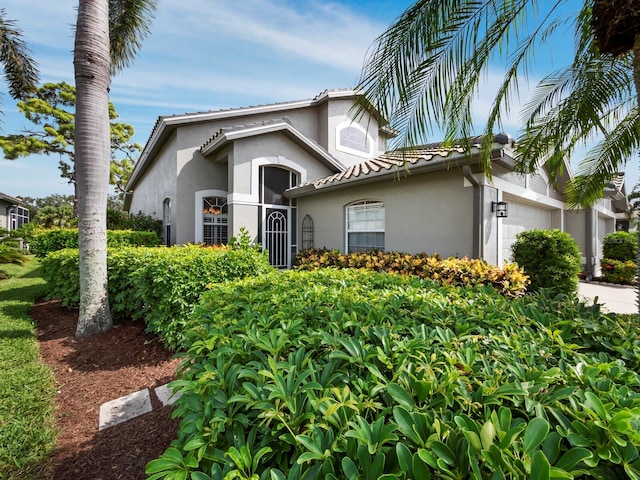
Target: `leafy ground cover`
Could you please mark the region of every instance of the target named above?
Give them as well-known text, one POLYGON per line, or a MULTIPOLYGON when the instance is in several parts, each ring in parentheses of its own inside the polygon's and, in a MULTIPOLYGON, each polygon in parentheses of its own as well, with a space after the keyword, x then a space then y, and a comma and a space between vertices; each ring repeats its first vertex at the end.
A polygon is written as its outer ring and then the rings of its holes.
POLYGON ((29 312, 35 299, 43 295, 45 284, 38 273, 39 263, 33 259, 22 265, 1 265, 9 277, 0 281, 0 446, 0 478, 22 479, 37 478, 47 457, 54 447, 56 434, 54 408, 55 386, 52 370, 40 362, 38 344, 29 312))
POLYGON ((364 271, 321 270, 314 272, 284 272, 211 287, 190 323, 181 378, 172 384, 182 392, 176 412, 182 419, 176 442, 146 468, 152 479, 298 479, 302 478, 393 479, 542 479, 559 478, 640 479, 640 327, 634 316, 609 315, 564 296, 505 299, 490 288, 462 289, 438 286, 432 282, 364 271))

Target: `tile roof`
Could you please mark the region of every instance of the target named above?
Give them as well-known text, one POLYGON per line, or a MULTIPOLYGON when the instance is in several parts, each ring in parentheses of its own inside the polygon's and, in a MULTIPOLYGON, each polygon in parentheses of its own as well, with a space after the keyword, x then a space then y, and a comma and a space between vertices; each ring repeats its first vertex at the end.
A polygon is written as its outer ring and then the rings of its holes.
MULTIPOLYGON (((401 168, 412 169, 422 167, 439 167, 455 160, 463 160, 467 158, 467 148, 460 144, 445 147, 443 142, 436 142, 409 149, 392 150, 384 153, 374 159, 355 164, 349 167, 344 171, 328 176, 292 188, 287 191, 295 194, 299 192, 318 189, 345 182, 358 180, 390 173, 401 168)), ((494 142, 503 145, 512 145, 515 141, 510 135, 501 133, 494 136, 494 142)), ((474 137, 469 139, 469 144, 473 150, 480 148, 483 137, 474 137)))
POLYGON ((391 151, 383 154, 374 159, 355 164, 348 168, 344 171, 330 176, 324 177, 309 183, 317 187, 328 184, 343 181, 354 178, 386 171, 390 171, 395 168, 404 167, 408 165, 417 165, 423 163, 440 162, 453 153, 464 153, 465 149, 461 147, 455 147, 447 149, 437 148, 438 149, 422 148, 410 151, 391 151))

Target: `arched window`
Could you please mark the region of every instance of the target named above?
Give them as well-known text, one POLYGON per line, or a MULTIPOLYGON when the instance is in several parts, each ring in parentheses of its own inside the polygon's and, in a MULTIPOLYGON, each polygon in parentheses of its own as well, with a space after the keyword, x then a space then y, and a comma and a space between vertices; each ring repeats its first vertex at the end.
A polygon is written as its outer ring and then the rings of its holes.
POLYGON ((302 222, 302 242, 301 246, 303 250, 305 249, 309 249, 314 247, 314 223, 312 219, 309 215, 305 215, 302 222))
POLYGON ((376 201, 362 201, 347 206, 346 223, 347 243, 347 252, 363 251, 372 249, 381 250, 385 250, 385 208, 383 203, 376 201))
POLYGON ((171 200, 167 197, 163 202, 163 228, 164 242, 166 246, 171 246, 171 200))
POLYGON ((225 197, 212 196, 210 197, 203 197, 202 201, 203 229, 203 242, 206 244, 215 245, 226 244, 228 241, 228 220, 227 201, 225 197))
POLYGON ((350 121, 339 124, 336 129, 336 149, 354 155, 366 158, 372 158, 374 151, 374 142, 372 138, 368 133, 361 125, 350 121))

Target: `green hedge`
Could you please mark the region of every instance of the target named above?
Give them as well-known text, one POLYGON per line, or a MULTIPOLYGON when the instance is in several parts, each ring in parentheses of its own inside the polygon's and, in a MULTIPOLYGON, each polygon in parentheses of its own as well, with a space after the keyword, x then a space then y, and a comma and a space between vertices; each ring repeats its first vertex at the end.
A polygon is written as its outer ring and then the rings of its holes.
POLYGON ((490 288, 465 289, 439 286, 429 280, 363 271, 330 269, 311 272, 291 271, 212 286, 190 322, 189 348, 181 367, 182 378, 170 384, 181 393, 173 414, 182 418, 177 438, 165 453, 146 467, 151 480, 161 478, 286 480, 291 479, 458 479, 640 478, 640 341, 640 326, 633 316, 605 315, 566 296, 504 298, 490 288))
POLYGON ((617 260, 624 262, 627 261, 636 261, 637 253, 638 252, 637 233, 627 232, 616 232, 605 235, 603 242, 603 258, 617 260))
POLYGON ((338 250, 318 249, 308 249, 295 256, 294 267, 300 270, 314 270, 327 267, 348 268, 363 268, 369 270, 405 275, 412 275, 433 280, 440 284, 449 284, 459 286, 470 286, 491 285, 498 291, 507 296, 515 296, 524 294, 529 282, 528 278, 516 264, 505 263, 502 268, 492 265, 481 259, 456 258, 452 257, 444 259, 437 255, 417 254, 411 254, 400 252, 388 252, 374 251, 343 254, 338 250))
MULTIPOLYGON (((148 331, 155 333, 171 348, 176 348, 182 340, 183 325, 190 315, 200 296, 210 284, 262 274, 272 270, 266 255, 254 248, 221 248, 215 249, 192 246, 166 248, 130 247, 108 250, 108 281, 110 309, 114 318, 128 318, 145 321, 148 331)), ((61 299, 63 305, 74 306, 79 303, 79 274, 77 249, 67 249, 50 253, 43 261, 43 275, 49 286, 49 297, 61 299)))
MULTIPOLYGON (((46 257, 49 253, 68 248, 78 248, 78 229, 51 229, 45 230, 35 235, 30 245, 30 249, 32 253, 39 257, 46 257)), ((107 230, 107 243, 109 247, 140 246, 158 246, 161 242, 156 232, 124 230, 107 230)))
POLYGON ((548 289, 554 292, 571 295, 576 294, 578 286, 578 276, 581 270, 581 253, 576 242, 568 233, 557 230, 528 230, 520 233, 516 236, 516 240, 512 246, 512 258, 524 271, 530 278, 529 292, 536 292, 542 289, 548 289))

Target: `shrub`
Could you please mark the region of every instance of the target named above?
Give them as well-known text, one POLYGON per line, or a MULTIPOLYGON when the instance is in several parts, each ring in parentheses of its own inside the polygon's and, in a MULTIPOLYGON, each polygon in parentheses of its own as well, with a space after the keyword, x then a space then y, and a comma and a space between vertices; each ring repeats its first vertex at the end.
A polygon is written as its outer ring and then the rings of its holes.
POLYGON ((343 254, 338 250, 318 249, 310 249, 297 254, 294 260, 294 267, 301 270, 313 270, 326 267, 347 268, 362 268, 375 271, 406 275, 413 275, 423 278, 429 278, 441 284, 449 284, 459 286, 491 285, 502 294, 509 296, 516 296, 524 293, 528 283, 528 279, 516 264, 505 263, 502 268, 492 265, 481 259, 455 258, 451 257, 443 260, 438 254, 431 256, 424 253, 413 255, 401 252, 388 252, 374 251, 343 254))
POLYGON ((6 242, 0 242, 0 264, 17 264, 19 265, 24 263, 27 257, 20 252, 15 246, 11 245, 6 242))
POLYGON ((154 232, 160 237, 162 237, 162 221, 151 216, 140 212, 136 214, 130 214, 124 211, 111 208, 107 210, 107 228, 110 230, 124 230, 145 231, 154 232))
MULTIPOLYGON (((262 274, 272 270, 266 254, 252 248, 245 249, 239 248, 210 249, 195 245, 182 247, 136 248, 109 249, 107 258, 109 299, 111 312, 114 318, 128 318, 145 321, 147 330, 158 335, 169 348, 177 348, 182 341, 183 326, 202 294, 210 284, 262 274)), ((59 298, 64 306, 76 306, 79 302, 78 249, 67 249, 50 253, 43 261, 43 276, 48 282, 50 298, 59 298)))
MULTIPOLYGON (((34 236, 30 246, 30 251, 39 257, 44 257, 52 252, 68 248, 78 248, 78 229, 51 229, 43 230, 34 236)), ((107 241, 108 247, 139 246, 156 246, 160 244, 159 236, 154 232, 123 230, 107 230, 107 241)))
POLYGON ((637 256, 638 249, 637 238, 637 233, 627 232, 616 232, 605 235, 603 242, 603 257, 607 259, 618 260, 623 262, 628 261, 635 261, 637 256))
POLYGON ((530 278, 529 291, 535 292, 541 289, 549 289, 554 292, 573 295, 577 292, 578 282, 578 275, 581 270, 581 253, 576 242, 568 233, 557 230, 530 230, 518 234, 512 248, 513 259, 524 271, 530 278))
POLYGON ((631 261, 621 261, 608 258, 605 258, 600 261, 602 274, 605 281, 607 282, 619 284, 631 284, 636 276, 637 266, 635 262, 631 261))
POLYGON ((182 418, 177 438, 163 456, 147 465, 150 480, 161 478, 345 479, 512 478, 639 478, 640 362, 639 325, 630 317, 607 316, 567 296, 506 299, 489 288, 459 289, 420 279, 365 271, 337 270, 291 271, 212 286, 190 322, 189 349, 181 366, 182 378, 170 384, 181 393, 173 414, 182 418))

